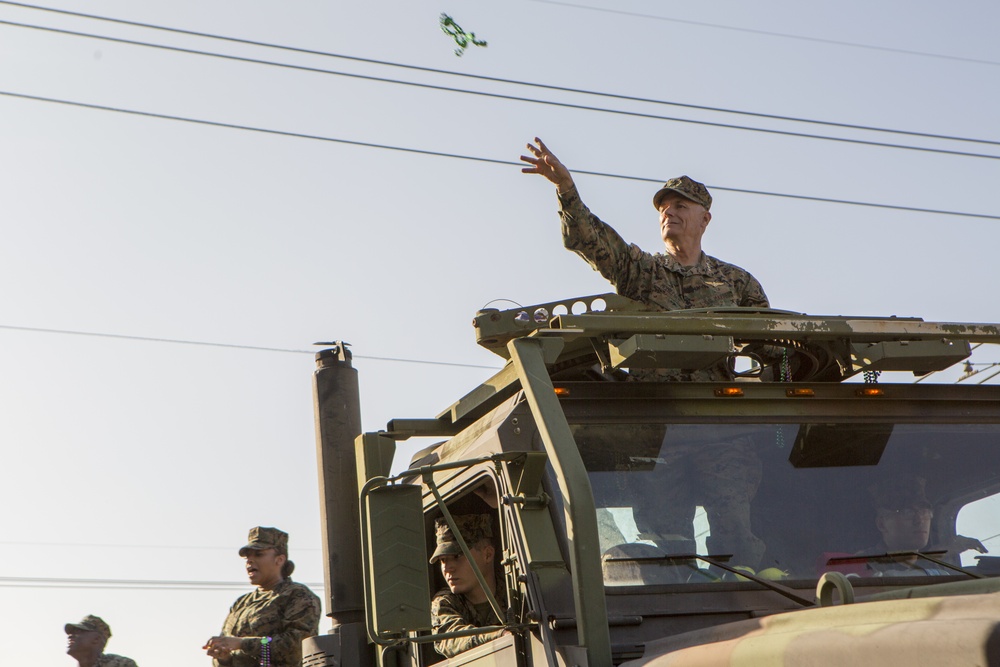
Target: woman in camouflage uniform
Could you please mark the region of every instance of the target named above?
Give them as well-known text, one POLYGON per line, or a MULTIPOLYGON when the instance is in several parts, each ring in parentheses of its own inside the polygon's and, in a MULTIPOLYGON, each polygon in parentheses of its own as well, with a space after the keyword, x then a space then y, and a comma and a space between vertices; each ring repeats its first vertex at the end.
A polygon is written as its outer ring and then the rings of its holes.
POLYGON ((304 638, 318 634, 321 609, 319 598, 304 585, 292 582, 290 577, 295 565, 288 559, 287 534, 273 527, 255 527, 250 530, 247 544, 238 553, 246 559, 246 569, 251 583, 257 586, 255 590, 240 597, 231 607, 220 636, 211 637, 203 647, 212 658, 214 667, 301 667, 301 643, 304 638))

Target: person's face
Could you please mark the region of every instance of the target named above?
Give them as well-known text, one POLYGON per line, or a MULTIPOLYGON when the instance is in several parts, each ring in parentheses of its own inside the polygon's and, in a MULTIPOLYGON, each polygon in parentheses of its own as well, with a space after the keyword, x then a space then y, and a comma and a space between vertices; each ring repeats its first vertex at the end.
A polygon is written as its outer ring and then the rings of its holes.
POLYGON ((930 526, 933 513, 930 508, 918 506, 899 510, 879 509, 876 520, 876 525, 882 534, 884 543, 890 551, 902 551, 922 549, 926 546, 930 535, 930 526))
POLYGON ((286 559, 285 555, 280 555, 273 549, 255 550, 251 549, 246 552, 245 559, 246 571, 252 584, 266 588, 270 588, 281 579, 281 569, 286 559))
MULTIPOLYGON (((442 573, 451 592, 474 598, 484 595, 469 560, 462 554, 442 556, 439 561, 442 573)), ((470 552, 476 564, 485 577, 490 570, 494 553, 493 545, 481 544, 470 548, 470 552)))
POLYGON ((678 194, 668 193, 661 198, 658 205, 660 220, 661 237, 666 242, 671 242, 699 241, 703 235, 712 215, 701 205, 678 194))
POLYGON ((75 658, 85 657, 98 654, 103 647, 103 638, 97 631, 76 629, 74 628, 68 633, 67 644, 67 654, 75 658))

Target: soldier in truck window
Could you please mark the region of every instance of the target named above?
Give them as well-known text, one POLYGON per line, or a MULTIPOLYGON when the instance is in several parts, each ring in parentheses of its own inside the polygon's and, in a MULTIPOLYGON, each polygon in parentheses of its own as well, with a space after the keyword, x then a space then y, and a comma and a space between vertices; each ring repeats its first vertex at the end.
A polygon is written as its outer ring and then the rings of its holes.
MULTIPOLYGON (((704 185, 685 176, 670 179, 653 195, 653 204, 658 213, 660 233, 666 252, 654 254, 628 243, 609 225, 603 222, 583 204, 571 174, 541 140, 536 138, 534 143, 526 144, 531 155, 519 158, 530 165, 521 172, 541 175, 555 185, 560 207, 564 246, 578 254, 613 284, 619 294, 641 302, 657 310, 672 310, 714 307, 744 307, 769 308, 768 300, 759 282, 748 271, 707 255, 702 250, 701 240, 711 219, 712 196, 704 185)), ((730 379, 725 363, 702 370, 652 369, 633 369, 633 376, 669 380, 711 380, 730 379)))
MULTIPOLYGON (((474 572, 472 563, 467 559, 445 520, 439 517, 435 523, 436 548, 430 559, 430 564, 438 564, 448 587, 436 593, 432 601, 433 632, 439 634, 501 624, 474 572)), ((496 556, 492 516, 488 514, 474 514, 453 516, 475 563, 501 608, 506 609, 506 597, 504 586, 497 587, 496 556)), ((508 633, 502 629, 487 633, 435 641, 435 650, 442 655, 450 657, 508 633)))
MULTIPOLYGON (((948 545, 941 547, 928 547, 934 511, 925 494, 926 481, 922 478, 906 476, 887 480, 873 487, 872 492, 876 514, 875 523, 882 538, 880 543, 864 551, 864 555, 869 556, 899 552, 940 551, 948 552, 939 556, 955 556, 970 548, 985 554, 986 549, 978 539, 957 535, 948 545)), ((868 567, 877 576, 948 575, 955 572, 915 555, 869 560, 868 567)))

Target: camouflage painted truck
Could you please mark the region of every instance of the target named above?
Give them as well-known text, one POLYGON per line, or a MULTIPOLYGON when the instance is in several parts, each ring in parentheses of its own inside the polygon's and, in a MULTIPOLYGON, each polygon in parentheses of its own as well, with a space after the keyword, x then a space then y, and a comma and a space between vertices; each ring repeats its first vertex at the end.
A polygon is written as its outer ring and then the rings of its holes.
POLYGON ((925 322, 917 318, 817 317, 783 311, 736 309, 653 313, 613 294, 503 311, 481 310, 473 320, 478 342, 507 360, 503 369, 432 419, 393 419, 382 432, 359 434, 358 379, 343 344, 318 353, 315 391, 330 633, 305 640, 303 665, 717 666, 1000 665, 1000 557, 1000 496, 1000 387, 979 382, 985 373, 961 382, 922 382, 929 373, 961 371, 975 346, 1000 343, 1000 325, 925 322), (498 525, 499 585, 508 595, 493 597, 498 617, 509 633, 446 660, 434 653, 429 600, 444 582, 429 561, 436 518, 490 511, 498 525), (731 379, 707 382, 634 381, 637 373, 725 367, 731 379), (391 474, 396 443, 414 437, 442 439, 414 456, 404 473, 391 474))

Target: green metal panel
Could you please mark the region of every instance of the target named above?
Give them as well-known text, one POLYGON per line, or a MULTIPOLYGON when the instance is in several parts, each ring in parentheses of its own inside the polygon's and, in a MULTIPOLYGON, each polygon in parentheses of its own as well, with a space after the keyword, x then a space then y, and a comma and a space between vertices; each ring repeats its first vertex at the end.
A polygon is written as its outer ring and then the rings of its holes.
POLYGON ((396 447, 395 441, 379 434, 373 433, 364 433, 355 440, 357 462, 358 488, 364 487, 366 482, 376 477, 388 477, 391 471, 391 467, 396 447))
POLYGON ((704 368, 723 360, 733 351, 732 339, 727 336, 702 335, 698 336, 672 336, 639 334, 622 341, 609 343, 611 360, 613 367, 697 369, 704 368))
POLYGON ((394 634, 431 628, 430 597, 421 487, 417 485, 394 485, 374 489, 366 497, 365 509, 369 536, 369 584, 372 622, 374 635, 394 634))
POLYGON ((969 357, 971 353, 971 346, 967 340, 938 339, 922 341, 882 342, 866 346, 855 346, 855 353, 861 368, 884 371, 912 371, 919 374, 942 370, 969 357))
POLYGON ((521 378, 522 384, 563 496, 571 565, 579 644, 593 666, 611 666, 611 650, 604 591, 593 583, 603 580, 600 561, 599 538, 593 494, 587 473, 545 367, 546 359, 559 352, 558 339, 514 339, 509 345, 511 356, 521 378))

